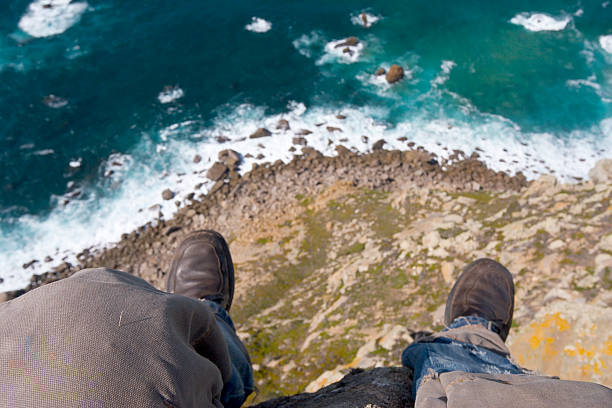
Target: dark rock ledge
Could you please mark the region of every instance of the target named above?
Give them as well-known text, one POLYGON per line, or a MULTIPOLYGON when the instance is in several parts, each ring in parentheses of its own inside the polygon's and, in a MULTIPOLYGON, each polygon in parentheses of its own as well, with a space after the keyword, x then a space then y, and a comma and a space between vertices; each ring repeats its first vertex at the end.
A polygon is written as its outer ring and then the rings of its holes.
POLYGON ((324 407, 333 408, 406 408, 415 407, 411 398, 412 378, 412 371, 402 367, 384 367, 365 370, 354 370, 339 381, 321 389, 314 393, 305 393, 269 400, 251 407, 256 408, 320 408, 324 407))

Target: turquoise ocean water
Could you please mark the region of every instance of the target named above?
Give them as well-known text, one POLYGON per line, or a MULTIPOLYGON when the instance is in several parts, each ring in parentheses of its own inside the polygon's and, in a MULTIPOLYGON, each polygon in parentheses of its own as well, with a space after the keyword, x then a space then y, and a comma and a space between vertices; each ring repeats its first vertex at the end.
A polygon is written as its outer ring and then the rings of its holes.
MULTIPOLYGON (((597 159, 612 156, 612 5, 607 1, 514 1, 499 3, 477 1, 264 1, 260 0, 215 2, 203 0, 129 2, 112 0, 17 0, 0 3, 0 266, 0 291, 23 287, 31 274, 66 259, 85 247, 107 244, 157 216, 156 203, 167 218, 176 208, 174 201, 162 202, 161 191, 170 186, 180 200, 191 191, 221 149, 231 147, 244 154, 265 155, 264 160, 289 159, 292 134, 303 127, 312 131, 307 143, 332 155, 334 145, 341 143, 365 152, 377 139, 386 138, 390 147, 407 147, 396 138, 403 136, 442 156, 455 147, 469 154, 479 147, 488 166, 509 172, 522 171, 530 178, 549 171, 568 181, 584 178, 597 159), (406 69, 406 79, 392 87, 372 74, 380 66, 387 68, 397 62, 406 69), (361 43, 347 54, 333 45, 350 35, 358 37, 361 43), (275 131, 272 137, 255 141, 244 138, 261 125, 275 131), (285 132, 274 130, 278 118, 289 119, 292 130, 285 132), (21 265, 33 258, 41 261, 25 271, 21 265), (343 129, 331 135, 321 123, 343 129), (191 161, 196 152, 204 158, 199 164, 191 161), (365 11, 369 27, 364 27, 360 16, 365 11), (222 144, 216 140, 220 135, 230 140, 222 144), (53 262, 42 261, 49 254, 53 262)), ((248 169, 255 159, 247 159, 243 168, 248 169)))

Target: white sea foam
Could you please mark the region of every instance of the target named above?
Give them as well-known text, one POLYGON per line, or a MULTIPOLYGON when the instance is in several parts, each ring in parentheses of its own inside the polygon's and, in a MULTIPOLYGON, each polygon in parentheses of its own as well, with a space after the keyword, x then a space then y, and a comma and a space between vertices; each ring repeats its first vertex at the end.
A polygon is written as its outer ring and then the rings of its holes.
POLYGON ((272 29, 272 23, 262 18, 256 17, 252 17, 251 23, 247 24, 245 27, 246 30, 253 32, 260 33, 264 33, 272 29))
POLYGON ((443 60, 440 67, 441 71, 431 82, 432 87, 437 87, 444 84, 450 78, 450 74, 452 70, 457 64, 453 61, 447 60, 443 60))
POLYGON ((172 102, 183 97, 184 96, 184 92, 180 87, 176 86, 166 86, 158 95, 158 99, 160 103, 165 104, 172 102))
POLYGON ((79 159, 72 160, 69 162, 69 166, 72 168, 77 168, 81 167, 82 163, 82 158, 77 158, 79 159))
POLYGON ((295 39, 292 43, 295 49, 301 54, 308 58, 312 57, 314 51, 313 48, 323 42, 321 34, 316 31, 314 31, 309 34, 302 34, 299 38, 295 39))
POLYGON ((599 43, 602 49, 611 54, 612 54, 612 35, 607 35, 603 36, 599 36, 599 43))
POLYGON ((579 17, 580 17, 584 15, 584 10, 582 9, 578 9, 574 14, 574 16, 579 17))
POLYGON ((510 21, 513 24, 522 26, 527 30, 536 32, 543 31, 559 31, 564 30, 571 21, 571 17, 567 16, 555 17, 542 13, 520 13, 513 17, 510 21))
POLYGON ((483 150, 481 159, 492 169, 513 172, 521 170, 530 179, 552 171, 564 181, 574 181, 573 177, 585 177, 598 158, 612 156, 612 118, 604 120, 587 132, 577 132, 564 136, 523 132, 516 124, 499 116, 471 112, 463 119, 449 118, 437 113, 434 118, 425 114, 411 116, 394 127, 387 123, 389 109, 384 104, 374 107, 309 107, 294 101, 283 114, 266 115, 263 107, 239 105, 232 113, 218 117, 210 127, 203 127, 198 121, 182 121, 162 129, 147 132, 140 143, 127 153, 111 155, 99 169, 100 179, 95 186, 71 185, 66 195, 56 199, 60 204, 47 216, 24 216, 15 221, 15 228, 0 235, 0 276, 5 280, 0 286, 0 292, 25 287, 31 274, 45 270, 65 259, 75 264, 75 254, 87 247, 102 247, 120 239, 121 235, 155 219, 160 212, 166 219, 176 212, 175 200, 184 201, 188 193, 195 191, 195 185, 202 183, 201 192, 207 191, 213 184, 203 176, 222 149, 231 148, 246 156, 240 170, 247 171, 253 163, 292 159, 292 136, 305 128, 313 133, 304 136, 308 145, 328 155, 334 155, 336 146, 341 144, 355 151, 367 152, 376 140, 386 139, 385 148, 407 149, 406 142, 397 139, 405 137, 441 157, 447 157, 453 149, 460 149, 469 155, 478 148, 483 150), (273 131, 271 136, 257 139, 247 137, 261 126, 273 131), (166 187, 175 192, 177 197, 169 201, 162 200, 161 193, 166 187), (290 131, 275 130, 280 118, 290 121, 290 131), (32 259, 41 260, 25 271, 20 266, 32 259), (215 140, 220 135, 230 137, 229 142, 221 144, 215 140), (54 258, 52 263, 41 262, 47 254, 54 258), (196 153, 203 158, 198 164, 191 160, 196 153), (328 126, 340 128, 338 132, 329 132, 328 126), (336 116, 340 113, 346 117, 342 120, 336 116), (264 159, 255 158, 263 153, 264 159))
POLYGON ((29 5, 27 11, 21 18, 18 24, 19 28, 28 34, 33 37, 46 37, 61 34, 79 21, 82 15, 86 10, 89 5, 85 2, 71 2, 71 0, 37 0, 29 5))
POLYGON ((355 45, 351 45, 345 44, 348 38, 332 41, 326 44, 324 49, 325 53, 317 62, 318 66, 326 63, 337 62, 349 64, 358 61, 364 46, 362 41, 360 41, 355 45))
POLYGON ((43 149, 41 150, 36 151, 32 154, 39 156, 44 156, 48 155, 53 154, 55 153, 53 149, 43 149))
POLYGON ((374 15, 363 11, 355 14, 352 14, 350 18, 352 23, 363 27, 368 28, 377 23, 381 18, 381 16, 374 15))
POLYGON ((567 80, 565 85, 571 88, 589 87, 595 90, 599 94, 601 94, 602 89, 600 84, 596 82, 597 79, 595 75, 590 75, 587 79, 567 80))

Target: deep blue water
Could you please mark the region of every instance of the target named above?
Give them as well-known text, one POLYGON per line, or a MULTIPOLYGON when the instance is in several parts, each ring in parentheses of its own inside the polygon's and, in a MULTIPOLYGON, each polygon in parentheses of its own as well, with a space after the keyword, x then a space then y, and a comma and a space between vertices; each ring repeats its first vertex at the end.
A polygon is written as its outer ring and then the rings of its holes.
MULTIPOLYGON (((496 2, 468 1, 245 1, 91 1, 66 30, 48 36, 46 14, 42 4, 48 4, 64 18, 70 17, 65 0, 35 2, 38 11, 28 16, 30 1, 17 0, 0 4, 0 265, 1 289, 21 286, 31 271, 21 271, 21 262, 51 254, 56 262, 72 250, 110 241, 153 216, 145 209, 159 201, 160 190, 167 186, 186 194, 194 183, 172 175, 200 170, 219 149, 213 137, 224 134, 241 153, 262 148, 240 143, 252 130, 285 114, 309 127, 339 111, 351 111, 343 136, 314 133, 309 143, 316 145, 323 138, 348 138, 361 151, 368 147, 358 142, 362 134, 392 138, 403 135, 443 155, 438 146, 458 147, 470 152, 478 145, 488 153, 483 157, 493 168, 525 172, 530 178, 550 170, 566 180, 584 176, 598 158, 612 155, 612 50, 603 49, 602 38, 612 34, 612 6, 602 1, 528 1, 496 2), (354 35, 365 45, 352 63, 325 51, 326 43, 354 35), (544 13, 565 27, 535 32, 510 21, 521 13, 544 13), (371 75, 377 67, 400 63, 409 77, 393 87, 384 86, 371 75), (169 103, 160 103, 158 96, 165 86, 179 86, 185 96, 169 103), (273 27, 263 34, 244 29, 254 15, 269 21, 273 27), (364 11, 381 19, 367 29, 350 19, 364 11), (190 159, 198 151, 206 160, 196 169, 190 159), (49 107, 49 95, 56 95, 65 106, 49 107), (294 107, 303 103, 305 114, 294 107)), ((266 158, 288 158, 273 135, 266 158)), ((165 202, 163 211, 170 215, 174 204, 165 202)))

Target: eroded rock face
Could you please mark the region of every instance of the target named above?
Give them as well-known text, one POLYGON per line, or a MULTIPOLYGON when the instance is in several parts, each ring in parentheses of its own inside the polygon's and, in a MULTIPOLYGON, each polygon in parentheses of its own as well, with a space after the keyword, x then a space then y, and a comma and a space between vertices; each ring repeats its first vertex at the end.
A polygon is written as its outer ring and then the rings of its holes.
POLYGON ((586 304, 574 294, 566 291, 565 300, 560 300, 542 308, 530 323, 512 333, 508 341, 513 357, 519 364, 529 369, 570 380, 585 381, 595 381, 602 384, 612 384, 612 354, 610 348, 610 327, 612 327, 612 314, 609 307, 586 304))
POLYGON ((589 171, 589 177, 593 183, 597 184, 602 183, 610 183, 612 180, 612 159, 603 159, 598 161, 594 167, 589 171))
POLYGON ((324 388, 314 393, 303 393, 292 396, 279 398, 263 402, 254 407, 258 408, 310 408, 329 407, 344 408, 348 407, 407 408, 414 406, 411 396, 412 380, 412 371, 403 367, 387 367, 367 370, 354 370, 339 381, 324 388))
POLYGON ((396 64, 395 64, 391 66, 389 70, 386 74, 385 78, 387 82, 391 84, 397 82, 403 78, 404 76, 404 71, 402 67, 396 64))

